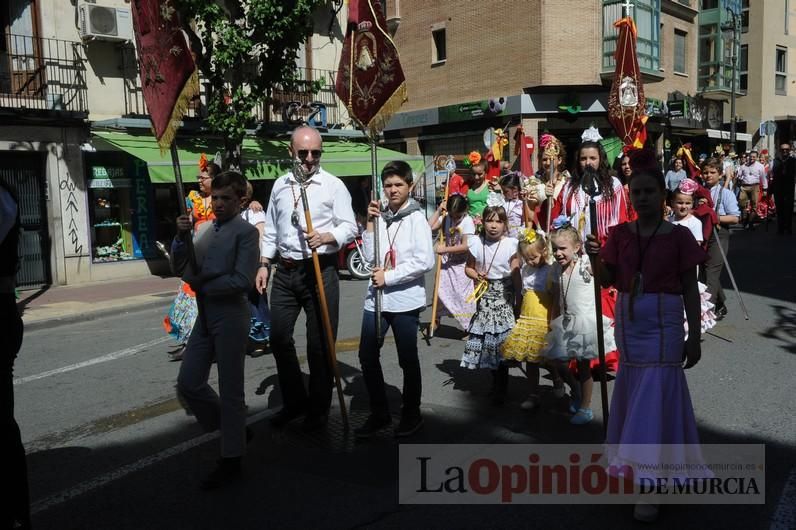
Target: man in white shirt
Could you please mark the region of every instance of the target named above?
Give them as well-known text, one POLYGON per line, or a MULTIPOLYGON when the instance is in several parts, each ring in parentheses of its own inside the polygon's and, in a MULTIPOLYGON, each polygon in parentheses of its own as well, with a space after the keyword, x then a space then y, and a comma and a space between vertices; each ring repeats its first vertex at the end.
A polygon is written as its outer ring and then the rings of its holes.
POLYGON ((739 204, 742 216, 745 217, 744 226, 753 228, 753 222, 756 216, 756 212, 759 196, 759 189, 762 182, 763 192, 767 191, 768 185, 765 167, 757 160, 758 152, 754 150, 749 153, 749 157, 747 161, 744 165, 740 166, 737 172, 737 180, 740 187, 739 204), (745 213, 748 205, 749 212, 745 213))
POLYGON ((261 244, 261 266, 257 275, 256 286, 261 293, 266 287, 272 262, 278 258, 271 294, 271 347, 276 361, 284 407, 269 420, 273 426, 280 427, 305 414, 304 429, 314 430, 325 426, 332 397, 333 380, 322 323, 322 316, 312 260, 312 250, 316 250, 319 256, 329 315, 336 336, 340 303, 336 255, 339 249, 354 239, 357 231, 351 197, 342 181, 321 168, 322 140, 319 133, 311 127, 301 126, 292 133, 290 149, 291 158, 298 159, 302 170, 308 177, 304 183, 298 181, 291 171, 275 181, 267 210, 265 229, 261 244), (310 371, 309 390, 305 389, 293 337, 295 323, 302 308, 306 315, 307 357, 310 371), (300 194, 302 185, 306 191, 314 230, 308 233, 300 194))

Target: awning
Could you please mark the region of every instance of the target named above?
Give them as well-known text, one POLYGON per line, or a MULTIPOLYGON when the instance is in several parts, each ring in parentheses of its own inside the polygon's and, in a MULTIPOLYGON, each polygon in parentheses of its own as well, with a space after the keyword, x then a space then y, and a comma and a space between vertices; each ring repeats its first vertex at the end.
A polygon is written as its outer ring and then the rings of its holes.
MULTIPOLYGON (((162 156, 158 144, 151 135, 136 135, 118 132, 94 131, 93 145, 99 151, 123 151, 147 163, 151 183, 173 183, 175 179, 170 154, 162 156)), ((242 153, 246 175, 251 180, 265 180, 274 179, 288 171, 291 166, 288 150, 289 140, 266 140, 255 138, 247 138, 243 140, 242 153)), ((322 168, 339 177, 371 176, 371 160, 369 144, 362 142, 325 141, 323 147, 322 168)), ((200 156, 203 152, 211 159, 216 152, 224 150, 221 140, 202 137, 181 138, 178 142, 180 164, 184 180, 194 181, 200 156)), ((379 170, 387 161, 400 160, 406 161, 416 173, 423 173, 424 164, 422 156, 412 156, 378 146, 377 151, 379 170)))
MULTIPOLYGON (((731 140, 731 135, 730 131, 719 130, 713 129, 708 129, 706 130, 708 138, 715 138, 727 140, 731 140)), ((752 142, 753 138, 751 134, 746 133, 736 132, 736 139, 740 141, 748 142, 752 142)))

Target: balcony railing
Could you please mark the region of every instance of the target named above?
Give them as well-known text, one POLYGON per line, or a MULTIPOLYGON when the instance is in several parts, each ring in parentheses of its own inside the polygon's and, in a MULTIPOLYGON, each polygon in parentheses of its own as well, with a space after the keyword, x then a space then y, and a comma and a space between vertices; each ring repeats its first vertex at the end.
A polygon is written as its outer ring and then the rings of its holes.
MULTIPOLYGON (((268 105, 262 103, 257 105, 253 111, 253 123, 294 125, 293 120, 302 120, 314 114, 313 123, 320 125, 323 117, 328 128, 340 123, 342 115, 339 102, 334 91, 336 72, 327 70, 309 69, 299 69, 300 78, 297 88, 293 90, 275 89, 272 95, 272 102, 268 105), (316 80, 321 82, 321 88, 315 91, 313 85, 316 80), (320 111, 318 106, 313 104, 322 103, 320 111)), ((143 117, 149 115, 143 95, 133 49, 125 52, 123 65, 125 84, 124 98, 125 106, 125 117, 143 117)), ((185 117, 201 119, 207 117, 206 98, 210 88, 205 80, 200 75, 200 96, 191 103, 185 117)))
POLYGON ((27 111, 48 112, 61 111, 83 116, 88 115, 88 102, 86 80, 86 60, 81 43, 57 39, 52 39, 2 33, 2 47, 0 47, 0 107, 27 111))

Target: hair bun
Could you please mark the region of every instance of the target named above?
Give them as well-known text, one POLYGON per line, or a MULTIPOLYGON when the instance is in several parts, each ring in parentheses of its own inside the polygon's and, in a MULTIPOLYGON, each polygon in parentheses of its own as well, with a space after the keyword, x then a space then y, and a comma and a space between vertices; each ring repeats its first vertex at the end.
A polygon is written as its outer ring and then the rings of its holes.
POLYGON ((645 171, 660 171, 660 167, 655 150, 650 148, 643 148, 630 150, 627 154, 630 160, 630 167, 634 172, 645 171))

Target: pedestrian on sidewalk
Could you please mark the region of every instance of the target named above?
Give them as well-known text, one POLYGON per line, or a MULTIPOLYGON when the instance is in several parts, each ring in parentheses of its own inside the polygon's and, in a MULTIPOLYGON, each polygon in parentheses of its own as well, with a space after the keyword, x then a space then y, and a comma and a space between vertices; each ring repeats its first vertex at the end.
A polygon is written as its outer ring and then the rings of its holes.
POLYGON ((350 194, 342 181, 322 168, 320 162, 323 153, 321 136, 314 128, 302 126, 293 131, 290 146, 291 158, 297 161, 305 178, 297 178, 292 171, 280 177, 274 184, 266 215, 266 225, 262 242, 261 265, 257 275, 257 289, 262 293, 267 286, 272 262, 279 256, 271 293, 271 348, 276 361, 284 408, 269 419, 273 427, 283 427, 292 420, 305 414, 304 429, 313 430, 325 427, 332 398, 333 379, 322 322, 322 314, 311 252, 317 250, 331 323, 336 338, 338 320, 339 292, 337 265, 337 252, 356 237, 357 228, 350 194), (305 388, 293 336, 296 321, 302 308, 306 315, 307 358, 310 372, 309 391, 305 388), (306 193, 314 230, 308 233, 301 197, 302 186, 306 193))
POLYGON ((5 491, 3 495, 3 506, 0 517, 1 528, 14 528, 27 529, 31 528, 26 457, 18 424, 14 416, 13 368, 16 357, 21 347, 23 336, 23 323, 16 306, 15 291, 15 279, 19 264, 18 249, 20 226, 19 202, 9 186, 4 180, 0 178, 0 321, 4 330, 0 334, 0 366, 2 366, 2 393, 0 399, 0 422, 2 446, 5 447, 4 472, 5 491))
POLYGON ((357 438, 367 438, 392 423, 380 359, 380 352, 388 328, 392 328, 400 366, 404 377, 400 423, 394 432, 396 437, 410 436, 422 427, 423 421, 420 411, 422 382, 417 343, 420 313, 426 306, 424 275, 434 267, 435 260, 430 227, 421 206, 409 197, 413 179, 411 167, 404 161, 395 161, 387 164, 382 171, 381 178, 384 194, 388 201, 387 207, 382 211, 377 200, 369 204, 367 229, 363 236, 365 259, 374 264, 374 238, 379 237, 379 248, 387 249, 383 267, 374 268, 365 300, 359 348, 359 357, 370 400, 370 414, 365 423, 354 431, 357 438), (375 297, 378 289, 382 289, 381 336, 376 335, 375 297), (374 219, 380 217, 384 220, 378 224, 378 235, 374 231, 374 219))
POLYGON ((796 159, 791 152, 791 146, 787 143, 781 144, 778 157, 774 160, 772 169, 774 201, 776 206, 777 230, 778 235, 792 234, 792 226, 794 203, 794 179, 796 176, 796 159))
POLYGON ((201 482, 204 489, 216 488, 237 477, 241 471, 241 461, 250 432, 245 426, 244 367, 250 320, 250 309, 247 296, 254 283, 259 254, 258 231, 240 216, 240 203, 246 193, 246 179, 238 173, 230 171, 219 174, 213 179, 212 190, 213 210, 216 218, 194 245, 196 267, 189 263, 189 248, 184 239, 191 237, 192 222, 188 216, 180 216, 177 221, 178 234, 172 245, 173 266, 196 293, 199 311, 196 324, 188 342, 178 377, 178 391, 206 432, 221 430, 221 457, 217 467, 201 482), (218 371, 220 397, 208 384, 209 371, 215 360, 218 371))

